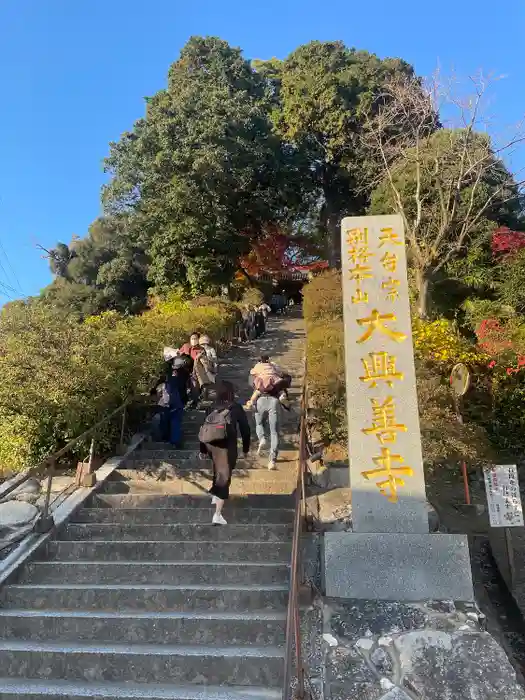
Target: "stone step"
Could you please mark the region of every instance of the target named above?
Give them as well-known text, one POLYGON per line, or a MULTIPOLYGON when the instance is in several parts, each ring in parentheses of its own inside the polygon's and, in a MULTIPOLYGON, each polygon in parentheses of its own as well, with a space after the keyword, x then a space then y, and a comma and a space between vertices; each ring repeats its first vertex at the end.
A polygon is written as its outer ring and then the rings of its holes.
POLYGON ((147 448, 133 451, 127 458, 126 462, 141 461, 145 459, 157 459, 161 460, 165 459, 169 459, 180 462, 188 460, 194 460, 198 455, 196 449, 176 449, 172 447, 171 449, 154 450, 147 448))
MULTIPOLYGON (((195 473, 211 479, 212 469, 212 463, 210 459, 202 460, 194 455, 191 459, 187 458, 180 460, 175 456, 159 457, 144 457, 126 461, 126 466, 111 474, 110 481, 143 480, 148 479, 160 481, 182 477, 186 477, 190 473, 195 473)), ((242 475, 253 470, 263 470, 268 471, 268 454, 260 456, 255 456, 249 460, 239 460, 234 472, 234 477, 242 475)), ((279 458, 283 463, 283 468, 286 455, 279 458)), ((290 468, 287 463, 286 470, 290 468)))
MULTIPOLYGON (((239 390, 243 389, 245 385, 249 386, 249 369, 247 372, 246 367, 238 366, 226 367, 221 365, 219 372, 221 379, 227 381, 233 381, 239 390)), ((284 360, 281 366, 286 372, 291 375, 293 384, 299 385, 304 371, 303 365, 295 359, 284 360)), ((252 363, 255 365, 255 361, 252 363)))
POLYGON ((125 562, 130 561, 205 561, 219 563, 229 561, 289 563, 291 555, 291 543, 261 542, 254 542, 160 541, 117 541, 113 540, 104 542, 90 540, 79 542, 72 541, 64 542, 52 542, 47 545, 47 558, 63 561, 104 560, 125 562))
POLYGON ((16 609, 12 610, 0 610, 0 642, 10 640, 46 641, 66 643, 86 642, 130 644, 176 644, 235 646, 282 646, 285 641, 285 630, 286 614, 280 611, 255 613, 217 612, 137 612, 133 613, 86 611, 61 611, 45 610, 35 611, 16 609))
MULTIPOLYGON (((210 500, 204 508, 164 508, 160 509, 139 507, 133 508, 89 508, 81 509, 73 515, 71 522, 76 523, 146 524, 197 523, 208 523, 215 509, 210 500)), ((295 511, 275 508, 230 508, 230 502, 227 507, 230 524, 289 524, 293 522, 295 511)))
POLYGON ((36 680, 0 678, 0 695, 3 700, 99 700, 103 698, 110 700, 252 700, 281 700, 282 696, 281 690, 267 688, 222 686, 176 685, 133 683, 74 682, 55 680, 36 680))
POLYGON ((249 542, 260 542, 289 543, 292 539, 292 525, 233 524, 226 526, 214 526, 209 522, 205 524, 172 524, 156 525, 132 524, 114 525, 110 523, 98 523, 68 524, 59 530, 56 539, 63 541, 97 540, 106 542, 126 540, 153 542, 158 540, 166 542, 171 541, 185 542, 191 541, 228 542, 236 541, 249 542))
MULTIPOLYGON (((205 495, 211 486, 211 480, 205 476, 191 474, 185 476, 181 475, 179 478, 160 482, 154 479, 121 481, 107 481, 102 487, 103 492, 109 494, 137 494, 172 495, 205 495)), ((247 470, 242 474, 234 474, 230 489, 230 494, 235 496, 262 495, 293 495, 297 484, 297 478, 296 474, 278 470, 274 471, 260 470, 247 470)))
MULTIPOLYGON (((137 463, 140 464, 151 461, 153 464, 163 462, 167 464, 182 464, 188 461, 197 462, 197 466, 206 467, 212 460, 198 460, 198 450, 156 449, 148 449, 150 448, 135 451, 129 455, 126 461, 127 468, 137 468, 137 463)), ((264 457, 268 458, 267 451, 261 456, 256 453, 256 445, 254 443, 252 452, 246 457, 240 454, 237 463, 237 468, 247 467, 264 461, 264 457)), ((282 461, 293 461, 297 460, 297 449, 281 449, 279 453, 279 459, 282 461)), ((126 471, 121 468, 119 472, 126 471)))
MULTIPOLYGON (((143 442, 140 447, 132 452, 128 457, 128 459, 132 459, 148 451, 173 451, 175 447, 169 443, 157 442, 143 442)), ((200 442, 197 437, 198 429, 194 435, 185 431, 184 436, 184 441, 182 446, 184 449, 193 450, 198 452, 200 446, 200 442)))
MULTIPOLYGON (((152 441, 148 442, 143 442, 139 448, 133 451, 129 457, 130 458, 137 456, 143 453, 151 450, 156 451, 161 450, 174 450, 173 446, 169 443, 163 442, 157 442, 152 441)), ((196 449, 198 450, 200 442, 195 441, 196 449)))
POLYGON ((33 585, 11 584, 0 589, 0 608, 15 607, 22 609, 36 610, 49 609, 55 610, 140 611, 232 611, 239 612, 272 610, 285 611, 288 603, 289 589, 286 584, 227 584, 171 585, 124 584, 120 585, 102 584, 77 584, 60 582, 55 584, 39 584, 33 585))
POLYGON ((59 583, 98 584, 185 584, 190 586, 194 584, 214 584, 218 586, 225 584, 287 584, 289 580, 289 567, 283 564, 269 563, 224 562, 220 564, 213 562, 201 562, 197 563, 183 561, 161 562, 152 561, 130 562, 88 561, 81 562, 53 561, 51 562, 32 562, 25 567, 20 576, 19 583, 59 583))
POLYGON ((206 416, 206 412, 203 410, 188 409, 184 411, 183 422, 183 426, 188 423, 203 421, 206 416))
MULTIPOLYGON (((168 495, 161 493, 123 494, 102 494, 98 493, 89 497, 87 503, 88 507, 104 509, 149 509, 162 510, 204 508, 208 509, 211 500, 208 494, 198 496, 188 495, 168 495)), ((235 513, 239 510, 264 509, 281 511, 294 509, 294 498, 289 495, 246 495, 244 496, 234 496, 230 498, 225 506, 225 513, 235 513)))
POLYGON ((47 642, 2 640, 0 644, 0 677, 79 681, 96 681, 148 683, 192 683, 204 685, 218 685, 222 684, 277 687, 282 683, 284 667, 284 651, 281 647, 235 646, 201 646, 129 644, 69 644, 47 642))

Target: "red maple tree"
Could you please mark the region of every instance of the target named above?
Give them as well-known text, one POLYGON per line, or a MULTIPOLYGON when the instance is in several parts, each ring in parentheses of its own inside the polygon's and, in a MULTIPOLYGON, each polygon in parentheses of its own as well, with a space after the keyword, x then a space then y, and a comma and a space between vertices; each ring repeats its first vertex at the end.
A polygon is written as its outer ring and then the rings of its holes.
POLYGON ((249 276, 255 276, 265 273, 277 273, 294 268, 311 261, 315 257, 315 247, 308 238, 300 236, 293 236, 285 232, 277 225, 266 225, 257 235, 249 234, 251 249, 248 253, 240 258, 240 266, 249 276))
POLYGON ((514 231, 504 225, 495 230, 492 236, 491 246, 493 255, 498 255, 506 257, 512 256, 521 249, 525 247, 525 232, 514 231))

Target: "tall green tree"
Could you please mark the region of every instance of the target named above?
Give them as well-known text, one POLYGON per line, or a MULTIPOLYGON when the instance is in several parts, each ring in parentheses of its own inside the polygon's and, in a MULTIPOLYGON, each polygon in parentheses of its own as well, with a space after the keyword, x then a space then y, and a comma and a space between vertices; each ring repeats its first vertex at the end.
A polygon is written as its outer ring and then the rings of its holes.
POLYGON ((413 76, 413 68, 401 59, 380 59, 373 54, 348 48, 341 42, 327 42, 313 41, 298 48, 280 65, 276 60, 255 62, 254 66, 267 80, 270 86, 267 90, 273 101, 273 116, 277 132, 296 149, 299 161, 308 165, 300 171, 303 191, 314 191, 318 220, 326 239, 328 255, 332 264, 337 264, 340 256, 340 221, 343 216, 364 214, 378 169, 375 152, 368 148, 362 137, 367 120, 382 101, 384 85, 395 76, 413 76))
POLYGON ((241 51, 214 37, 192 37, 169 70, 168 86, 147 100, 146 116, 117 142, 112 144, 106 167, 113 177, 104 194, 105 205, 109 210, 130 212, 137 237, 147 245, 151 256, 150 279, 160 289, 178 282, 187 285, 197 292, 232 279, 239 256, 248 250, 250 236, 256 236, 264 222, 291 218, 302 202, 294 174, 294 150, 282 148, 280 137, 272 132, 266 81, 253 70, 241 51))
POLYGON ((121 214, 99 218, 92 223, 86 236, 82 238, 75 237, 69 245, 60 243, 48 253, 50 267, 56 278, 42 293, 42 300, 82 318, 109 309, 125 312, 134 312, 146 307, 148 284, 147 275, 148 259, 143 247, 130 227, 128 215, 121 214))

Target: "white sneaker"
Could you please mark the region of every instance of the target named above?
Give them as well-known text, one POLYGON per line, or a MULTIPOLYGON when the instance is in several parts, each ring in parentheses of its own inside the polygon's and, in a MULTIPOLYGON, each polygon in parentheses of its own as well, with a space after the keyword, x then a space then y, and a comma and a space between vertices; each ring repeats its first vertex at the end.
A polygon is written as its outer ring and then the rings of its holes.
POLYGON ((270 460, 268 464, 268 470, 273 471, 271 470, 276 470, 276 463, 274 460, 270 460))
POLYGON ((263 439, 259 441, 259 443, 257 453, 259 456, 263 450, 266 449, 267 445, 267 441, 264 439, 263 439))
POLYGON ((222 515, 222 514, 215 513, 213 516, 212 523, 214 525, 227 525, 227 521, 225 519, 222 515))
POLYGON ((211 501, 212 505, 216 505, 217 501, 217 497, 214 495, 213 494, 211 501))

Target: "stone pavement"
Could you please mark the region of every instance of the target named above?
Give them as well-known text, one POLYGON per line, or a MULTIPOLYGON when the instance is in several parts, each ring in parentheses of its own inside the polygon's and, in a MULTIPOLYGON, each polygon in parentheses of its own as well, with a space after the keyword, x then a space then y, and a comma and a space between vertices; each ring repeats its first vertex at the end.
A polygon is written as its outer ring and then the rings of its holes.
POLYGON ((317 697, 327 700, 525 700, 525 694, 505 653, 491 635, 484 631, 484 620, 473 604, 462 604, 449 601, 432 601, 417 604, 356 600, 326 600, 318 603, 323 620, 323 635, 316 640, 322 651, 314 656, 318 665, 311 670, 312 685, 317 689, 317 697))

